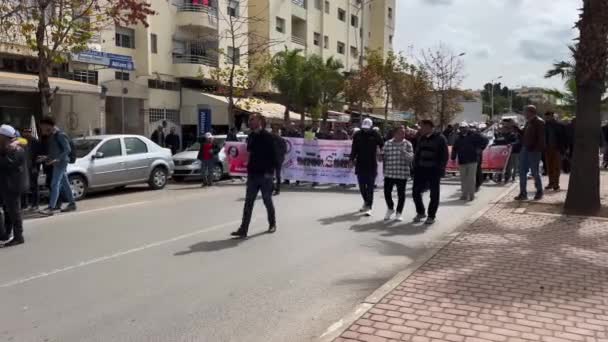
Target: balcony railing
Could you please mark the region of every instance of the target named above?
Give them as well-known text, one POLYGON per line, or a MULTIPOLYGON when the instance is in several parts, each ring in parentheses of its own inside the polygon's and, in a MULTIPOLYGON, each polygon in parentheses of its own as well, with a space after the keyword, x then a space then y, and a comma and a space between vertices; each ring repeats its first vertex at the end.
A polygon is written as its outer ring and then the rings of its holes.
POLYGON ((197 12, 206 13, 213 16, 217 16, 217 9, 216 7, 208 6, 200 4, 188 3, 183 3, 178 5, 178 12, 197 12))
POLYGON ((173 57, 173 64, 198 64, 205 65, 216 68, 219 67, 219 61, 218 57, 214 57, 197 55, 175 54, 173 57))
POLYGON ((292 0, 292 3, 303 8, 306 8, 306 0, 292 0))
POLYGON ((297 44, 302 46, 306 46, 306 38, 295 36, 292 35, 292 39, 291 37, 292 43, 297 44))

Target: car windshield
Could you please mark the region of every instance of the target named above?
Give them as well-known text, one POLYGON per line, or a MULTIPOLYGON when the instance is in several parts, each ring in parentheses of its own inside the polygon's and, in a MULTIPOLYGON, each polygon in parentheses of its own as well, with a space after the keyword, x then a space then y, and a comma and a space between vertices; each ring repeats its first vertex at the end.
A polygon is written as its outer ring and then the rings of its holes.
POLYGON ((81 158, 89 154, 101 141, 100 139, 76 139, 75 141, 74 139, 74 144, 76 152, 76 156, 77 158, 81 158))
MULTIPOLYGON (((225 138, 215 138, 214 141, 214 145, 216 146, 223 147, 225 143, 225 138)), ((200 143, 198 142, 196 142, 188 148, 187 147, 187 151, 199 151, 200 149, 200 143)))

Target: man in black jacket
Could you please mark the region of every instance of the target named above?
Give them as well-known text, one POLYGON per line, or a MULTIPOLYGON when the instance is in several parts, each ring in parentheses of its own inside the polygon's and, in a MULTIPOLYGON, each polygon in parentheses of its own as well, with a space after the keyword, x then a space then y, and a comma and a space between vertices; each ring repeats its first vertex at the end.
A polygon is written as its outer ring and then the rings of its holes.
POLYGON ((5 247, 17 245, 24 243, 23 232, 23 223, 21 213, 21 197, 27 186, 27 170, 25 150, 15 142, 16 133, 15 129, 7 124, 0 126, 0 195, 7 219, 1 221, 9 223, 0 232, 0 240, 5 241, 10 237, 12 229, 13 239, 3 245, 5 247))
POLYGON ((488 139, 477 132, 471 131, 467 123, 460 124, 460 132, 453 146, 451 158, 453 160, 458 159, 462 193, 461 200, 469 201, 473 201, 475 197, 476 187, 476 182, 478 163, 478 156, 487 146, 489 142, 488 139))
POLYGON ((274 189, 274 195, 280 195, 282 165, 283 165, 285 159, 285 155, 287 151, 287 145, 286 141, 282 138, 280 134, 279 127, 273 124, 272 129, 272 133, 274 140, 275 148, 277 155, 277 160, 280 167, 276 167, 275 173, 276 183, 274 189))
POLYGON ((414 162, 414 175, 413 192, 412 196, 416 206, 417 214, 413 222, 420 222, 426 218, 425 224, 434 224, 439 204, 440 192, 440 180, 445 174, 445 170, 449 156, 448 148, 446 138, 440 133, 434 131, 434 125, 432 121, 428 120, 423 120, 420 125, 419 136, 416 146, 414 162), (430 201, 428 211, 428 217, 422 198, 422 193, 426 188, 430 189, 430 201))
POLYGON ((242 219, 242 223, 239 229, 230 235, 239 238, 246 238, 247 236, 255 201, 257 194, 261 191, 264 204, 267 210, 269 225, 268 233, 275 233, 276 227, 275 209, 272 200, 273 182, 273 178, 276 168, 280 167, 275 146, 275 141, 272 134, 265 130, 265 118, 259 113, 250 114, 249 125, 251 132, 247 141, 247 148, 249 153, 247 186, 245 202, 242 219))
POLYGON ((170 149, 173 155, 177 154, 179 152, 180 146, 180 138, 178 134, 176 134, 176 130, 175 127, 171 127, 170 132, 166 137, 165 140, 165 147, 170 149))
POLYGON ((554 112, 548 111, 550 112, 545 113, 545 130, 546 148, 544 152, 545 154, 545 161, 544 165, 549 177, 549 183, 545 189, 547 190, 552 189, 556 191, 560 189, 560 177, 562 162, 562 156, 565 155, 567 144, 567 138, 565 126, 556 119, 554 112))
POLYGON ((374 197, 374 189, 378 166, 377 161, 377 151, 382 148, 384 144, 382 137, 376 131, 372 129, 373 124, 371 119, 364 119, 361 126, 362 129, 354 135, 351 150, 350 161, 355 164, 355 169, 361 194, 364 202, 363 207, 359 210, 367 216, 371 216, 374 197))

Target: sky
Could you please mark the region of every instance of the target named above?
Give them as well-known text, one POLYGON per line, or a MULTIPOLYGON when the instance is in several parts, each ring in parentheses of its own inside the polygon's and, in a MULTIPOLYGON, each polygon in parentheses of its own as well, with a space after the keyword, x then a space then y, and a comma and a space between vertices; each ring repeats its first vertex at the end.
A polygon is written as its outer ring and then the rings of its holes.
POLYGON ((570 59, 568 46, 579 33, 573 27, 578 17, 578 8, 582 7, 582 0, 397 0, 396 18, 395 49, 415 58, 420 55, 420 50, 436 47, 441 43, 448 46, 455 54, 466 53, 462 58, 465 66, 462 88, 469 89, 479 89, 499 76, 504 76, 499 82, 511 88, 522 86, 539 86, 553 88, 563 88, 563 82, 560 78, 547 79, 543 77, 554 61, 570 59))

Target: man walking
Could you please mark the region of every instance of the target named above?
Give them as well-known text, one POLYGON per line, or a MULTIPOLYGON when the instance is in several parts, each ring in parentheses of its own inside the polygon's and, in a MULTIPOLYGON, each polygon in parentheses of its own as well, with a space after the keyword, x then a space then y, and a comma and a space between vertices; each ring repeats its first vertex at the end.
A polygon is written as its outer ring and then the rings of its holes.
POLYGON ((2 246, 5 247, 14 246, 24 243, 23 230, 23 223, 21 213, 21 198, 22 194, 27 188, 27 164, 25 152, 15 141, 16 133, 15 129, 7 124, 0 126, 0 195, 6 217, 4 231, 0 231, 0 241, 8 241, 12 232, 13 238, 2 246))
POLYGON ((180 139, 179 135, 176 134, 176 130, 175 127, 171 127, 170 132, 166 137, 165 140, 165 147, 169 148, 171 151, 173 155, 177 154, 180 148, 180 139))
POLYGON ((560 177, 562 161, 562 157, 565 153, 567 142, 567 138, 564 125, 556 120, 554 112, 549 111, 545 115, 545 131, 546 143, 545 156, 547 172, 549 177, 549 183, 546 189, 560 190, 560 177))
POLYGON ((40 121, 41 134, 47 137, 48 147, 48 155, 40 158, 49 166, 52 166, 52 177, 50 185, 51 189, 49 203, 49 207, 40 213, 51 217, 54 213, 60 193, 63 193, 63 198, 67 199, 68 205, 60 211, 64 212, 69 212, 77 210, 68 178, 66 173, 68 164, 70 159, 71 150, 69 138, 66 134, 57 128, 53 117, 45 117, 40 121))
POLYGON ((436 215, 439 205, 440 191, 440 180, 445 174, 445 170, 449 156, 447 142, 443 135, 434 131, 434 125, 432 121, 428 120, 423 120, 420 125, 419 136, 416 146, 414 162, 414 170, 413 197, 416 207, 417 215, 413 221, 417 223, 426 218, 425 224, 431 224, 435 223, 436 215), (426 189, 430 189, 430 201, 428 211, 428 217, 422 198, 422 194, 426 189))
POLYGON ((478 162, 478 156, 487 146, 489 142, 487 138, 478 133, 470 130, 468 124, 464 122, 460 124, 460 133, 454 144, 452 151, 451 159, 454 160, 458 159, 461 183, 462 195, 460 199, 466 201, 473 201, 475 197, 478 162))
POLYGON ((542 180, 539 171, 539 165, 543 151, 544 151, 546 142, 545 131, 545 123, 537 114, 537 110, 535 106, 531 105, 526 108, 524 113, 527 120, 523 133, 522 140, 522 148, 520 154, 520 194, 514 199, 520 201, 528 200, 527 187, 527 179, 528 171, 531 172, 535 182, 536 191, 535 200, 539 200, 543 198, 543 193, 542 180))
POLYGON ((385 218, 386 221, 390 220, 395 211, 394 204, 392 196, 393 188, 397 187, 398 202, 396 210, 395 220, 402 221, 402 215, 404 207, 406 194, 406 187, 407 181, 410 176, 410 166, 414 156, 413 148, 410 142, 405 139, 405 128, 402 125, 394 130, 393 138, 384 145, 383 153, 384 189, 385 200, 388 208, 385 218))
POLYGON ((360 131, 356 133, 353 137, 350 159, 351 163, 355 163, 355 169, 361 194, 364 202, 363 207, 359 210, 367 216, 371 216, 373 206, 375 181, 377 174, 377 156, 378 150, 382 148, 384 144, 382 137, 376 131, 372 129, 373 123, 371 119, 367 118, 363 120, 360 131))
POLYGON ((206 133, 201 143, 201 147, 197 156, 197 159, 200 160, 201 164, 202 187, 209 186, 213 186, 214 178, 213 171, 215 167, 216 163, 216 157, 218 152, 218 148, 214 145, 214 136, 210 133, 206 133))
POLYGON ((264 117, 258 113, 250 114, 249 125, 251 132, 247 141, 247 148, 249 152, 247 187, 241 227, 230 235, 239 238, 247 238, 249 227, 255 202, 258 192, 262 192, 262 198, 267 211, 269 226, 268 232, 273 234, 276 230, 276 224, 275 209, 272 200, 273 182, 273 178, 276 168, 280 167, 279 164, 273 136, 265 130, 266 123, 264 117))
POLYGON ((283 165, 285 159, 285 155, 287 151, 287 144, 285 140, 281 137, 278 125, 272 125, 272 133, 274 141, 276 153, 277 153, 277 162, 281 166, 276 168, 275 173, 276 182, 274 188, 274 194, 275 196, 280 194, 282 165, 283 165))

